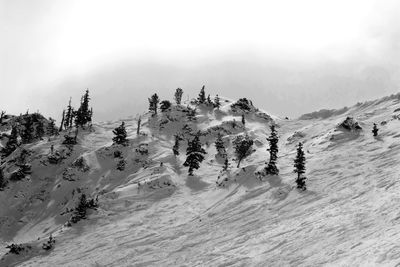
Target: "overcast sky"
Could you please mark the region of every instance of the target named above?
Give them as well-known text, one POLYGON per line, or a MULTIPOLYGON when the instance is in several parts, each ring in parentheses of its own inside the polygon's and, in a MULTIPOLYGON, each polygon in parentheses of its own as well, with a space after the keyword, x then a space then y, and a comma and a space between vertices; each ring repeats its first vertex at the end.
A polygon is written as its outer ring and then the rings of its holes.
POLYGON ((400 84, 400 5, 394 0, 288 0, 263 1, 207 0, 198 1, 180 0, 113 1, 63 0, 0 0, 0 109, 13 113, 39 110, 47 116, 59 117, 70 96, 76 106, 86 87, 90 88, 96 120, 110 120, 137 114, 148 108, 147 97, 156 92, 164 99, 171 99, 176 87, 184 88, 185 96, 195 97, 203 84, 207 93, 223 95, 231 98, 248 97, 259 107, 279 116, 295 116, 323 108, 337 108, 397 92, 400 84))

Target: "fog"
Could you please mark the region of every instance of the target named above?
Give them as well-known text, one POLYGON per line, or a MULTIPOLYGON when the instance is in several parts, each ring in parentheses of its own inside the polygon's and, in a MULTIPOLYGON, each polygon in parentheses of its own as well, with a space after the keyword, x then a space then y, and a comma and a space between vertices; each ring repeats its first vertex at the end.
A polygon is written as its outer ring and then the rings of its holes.
POLYGON ((2 39, 0 46, 0 108, 12 113, 39 110, 48 116, 59 117, 70 96, 76 106, 85 89, 89 88, 95 113, 95 120, 111 120, 137 114, 147 108, 147 97, 156 92, 164 99, 172 99, 174 90, 178 87, 184 88, 185 97, 196 97, 202 85, 206 85, 206 93, 222 95, 231 98, 248 97, 259 107, 277 115, 292 117, 323 108, 338 108, 397 92, 400 82, 399 60, 400 36, 399 21, 400 5, 392 1, 288 1, 206 1, 197 3, 184 1, 88 1, 0 1, 0 28, 2 39))

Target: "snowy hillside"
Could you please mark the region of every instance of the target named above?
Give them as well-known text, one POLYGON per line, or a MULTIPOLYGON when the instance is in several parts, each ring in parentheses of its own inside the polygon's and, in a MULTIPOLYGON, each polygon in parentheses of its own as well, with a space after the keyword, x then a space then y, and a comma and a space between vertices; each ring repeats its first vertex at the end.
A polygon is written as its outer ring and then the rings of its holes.
POLYGON ((222 98, 220 110, 203 104, 197 107, 193 104, 175 105, 155 116, 149 113, 142 114, 140 134, 137 135, 137 117, 125 118, 119 121, 94 123, 93 127, 79 132, 76 146, 62 145, 64 134, 21 146, 6 158, 2 166, 7 178, 18 169, 17 163, 23 153, 31 166, 31 173, 20 181, 10 181, 0 195, 0 266, 321 266, 395 266, 400 260, 400 123, 400 94, 338 110, 324 110, 304 115, 297 119, 281 119, 251 106, 249 110, 231 107, 235 101, 222 98), (188 176, 188 168, 183 166, 186 158, 187 142, 199 129, 200 141, 207 153, 199 169, 194 171, 194 176, 188 176), (278 167, 281 173, 277 176, 257 176, 269 159, 268 142, 271 124, 276 124, 279 138, 278 167), (306 159, 307 191, 296 189, 293 163, 298 142, 303 142, 306 159), (232 142, 235 137, 246 133, 254 140, 253 151, 242 162, 238 169, 232 142), (68 224, 82 192, 92 199, 98 198, 98 209, 89 209, 87 218, 72 224, 68 224), (112 144, 113 130, 125 121, 129 142, 127 146, 112 144), (214 143, 218 133, 222 133, 229 160, 228 170, 223 172, 224 159, 218 156, 214 143), (12 243, 25 244, 25 250, 18 255, 7 253, 6 246, 12 243), (348 117, 352 117, 362 130, 348 129, 339 125, 348 117), (51 234, 57 240, 53 249, 46 251, 41 248, 51 234), (174 136, 181 132, 179 156, 173 155, 174 136), (379 134, 374 138, 371 131, 374 122, 379 126, 379 134), (193 108, 198 108, 195 117, 187 116, 193 108), (58 154, 59 162, 51 161, 58 154), (246 124, 241 123, 243 113, 246 124))

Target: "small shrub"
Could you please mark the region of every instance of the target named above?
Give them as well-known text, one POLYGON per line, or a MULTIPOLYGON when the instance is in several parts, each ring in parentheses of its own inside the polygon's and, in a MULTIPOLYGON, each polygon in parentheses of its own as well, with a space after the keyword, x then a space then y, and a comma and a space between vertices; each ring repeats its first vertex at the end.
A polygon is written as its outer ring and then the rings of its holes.
POLYGON ((52 249, 55 243, 55 239, 53 238, 51 234, 50 233, 49 240, 47 242, 42 244, 42 247, 44 250, 48 250, 52 249))

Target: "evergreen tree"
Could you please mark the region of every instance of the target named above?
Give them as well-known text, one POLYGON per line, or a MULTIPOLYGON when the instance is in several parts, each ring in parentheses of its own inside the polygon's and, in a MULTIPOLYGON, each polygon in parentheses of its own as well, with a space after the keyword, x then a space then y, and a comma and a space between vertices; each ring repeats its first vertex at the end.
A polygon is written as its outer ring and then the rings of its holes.
POLYGON ((141 123, 141 116, 139 116, 137 124, 137 135, 138 137, 140 133, 141 123))
POLYGON ((157 113, 158 106, 159 100, 159 98, 157 94, 153 94, 151 97, 151 98, 148 99, 149 103, 149 111, 153 112, 154 115, 158 114, 157 113))
POLYGON ((277 133, 275 129, 275 125, 270 125, 271 133, 270 135, 267 139, 269 143, 269 149, 266 149, 270 152, 270 157, 268 165, 266 168, 266 174, 269 175, 278 175, 279 171, 276 165, 277 159, 278 147, 278 143, 279 139, 277 135, 277 133))
POLYGON ((177 105, 180 105, 181 103, 183 92, 184 91, 180 88, 177 88, 175 92, 175 96, 174 94, 175 100, 177 105))
POLYGON ((18 146, 18 129, 17 125, 13 125, 12 128, 11 133, 9 137, 5 147, 2 151, 3 156, 6 157, 12 153, 18 146))
POLYGON ((221 103, 220 104, 220 99, 218 95, 219 94, 217 94, 214 99, 214 106, 218 109, 220 109, 221 103))
POLYGON ((43 138, 43 137, 45 134, 44 124, 42 120, 39 120, 36 126, 36 137, 40 139, 41 141, 43 138))
POLYGON ((201 147, 201 144, 199 138, 200 134, 200 130, 195 136, 192 141, 189 142, 188 145, 186 153, 187 157, 186 160, 183 165, 186 167, 188 166, 189 168, 188 172, 190 177, 191 176, 193 175, 193 171, 194 169, 198 169, 200 167, 200 163, 204 160, 204 154, 206 154, 205 150, 201 147))
POLYGON ((245 116, 243 113, 241 117, 241 121, 243 125, 244 127, 245 125, 245 116))
POLYGON ((32 117, 28 115, 28 116, 25 117, 24 128, 21 135, 22 141, 24 143, 29 143, 33 140, 34 134, 34 129, 33 124, 32 117))
POLYGON ((73 126, 72 124, 74 113, 73 107, 72 107, 71 103, 71 99, 70 97, 69 103, 67 107, 67 110, 65 116, 64 126, 65 128, 69 128, 73 126))
POLYGON ((125 124, 123 121, 120 126, 114 129, 113 132, 115 136, 112 140, 113 140, 114 143, 123 145, 127 145, 128 140, 127 139, 127 133, 125 128, 125 124))
POLYGON ((4 178, 4 174, 3 169, 0 168, 0 191, 2 191, 5 187, 7 185, 7 181, 5 177, 4 178))
POLYGON ((213 104, 211 100, 210 95, 208 95, 207 98, 207 105, 212 105, 213 104))
POLYGON ((234 146, 235 152, 238 162, 237 168, 241 167, 240 166, 241 161, 251 153, 251 149, 253 144, 253 140, 246 134, 245 136, 241 135, 237 136, 233 142, 234 146))
POLYGON ((227 158, 226 156, 223 167, 223 171, 227 171, 227 170, 229 166, 228 156, 227 158))
POLYGON ((197 99, 199 104, 204 104, 206 101, 205 91, 205 87, 204 84, 199 94, 198 99, 197 99))
POLYGON ((177 133, 175 136, 174 134, 175 142, 173 148, 173 152, 175 156, 178 156, 179 154, 179 149, 180 143, 179 145, 180 140, 182 140, 180 136, 177 133))
POLYGON ((215 146, 218 153, 221 157, 226 157, 226 151, 224 143, 222 139, 222 134, 220 133, 218 133, 217 138, 215 142, 215 146))
POLYGON ((164 112, 170 108, 171 106, 171 102, 167 100, 163 100, 162 102, 161 100, 160 107, 161 111, 164 112))
POLYGON ((78 205, 75 210, 75 213, 79 218, 84 219, 86 218, 87 211, 88 205, 87 199, 85 194, 82 194, 79 199, 79 201, 78 205))
POLYGON ((55 120, 54 119, 50 117, 49 120, 49 122, 47 126, 47 133, 51 136, 58 135, 58 131, 55 124, 55 120))
POLYGON ((190 121, 192 121, 196 120, 196 112, 197 114, 196 108, 192 108, 189 106, 187 106, 188 111, 187 114, 187 119, 190 121))
POLYGON ((73 113, 75 117, 75 124, 78 128, 79 126, 83 127, 88 124, 91 120, 91 114, 92 112, 90 108, 89 110, 89 102, 90 98, 89 96, 89 92, 88 88, 83 96, 82 96, 80 105, 79 109, 75 112, 73 113))
POLYGON ((303 149, 303 146, 301 142, 298 145, 296 159, 295 157, 294 164, 294 168, 295 166, 294 172, 297 173, 296 184, 297 184, 297 188, 304 190, 306 190, 306 185, 305 183, 306 177, 302 176, 305 172, 305 161, 306 161, 303 149))
POLYGON ((376 124, 377 123, 374 123, 372 132, 374 137, 376 137, 378 134, 379 129, 378 128, 376 124))

